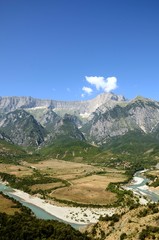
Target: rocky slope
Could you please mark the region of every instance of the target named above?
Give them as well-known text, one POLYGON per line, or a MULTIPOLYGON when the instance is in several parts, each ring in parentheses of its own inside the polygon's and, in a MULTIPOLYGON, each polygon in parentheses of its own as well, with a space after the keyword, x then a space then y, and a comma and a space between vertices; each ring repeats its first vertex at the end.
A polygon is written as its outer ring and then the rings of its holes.
POLYGON ((97 108, 103 104, 105 104, 109 106, 113 106, 114 105, 118 102, 122 102, 126 100, 123 96, 119 96, 112 93, 104 93, 100 95, 99 95, 95 98, 91 100, 85 101, 65 101, 47 100, 37 99, 30 97, 0 97, 0 113, 8 112, 13 111, 20 108, 25 109, 30 109, 34 110, 46 108, 52 108, 55 112, 59 112, 63 114, 68 113, 74 114, 76 115, 87 116, 94 112, 97 108))
POLYGON ((10 136, 7 136, 4 132, 0 130, 0 140, 3 140, 7 142, 13 143, 9 137, 10 136))
POLYGON ((0 131, 4 133, 10 140, 17 144, 25 146, 36 146, 48 144, 57 139, 73 139, 83 141, 87 140, 90 143, 94 143, 98 145, 106 144, 109 140, 115 137, 122 136, 130 132, 140 131, 147 135, 149 134, 153 135, 155 139, 159 139, 159 102, 148 99, 142 97, 138 97, 130 101, 126 101, 124 97, 116 95, 112 93, 104 93, 91 100, 78 102, 71 102, 35 99, 30 97, 0 97, 0 131), (82 118, 86 118, 83 122, 82 118))
POLYGON ((105 93, 98 96, 94 99, 87 101, 77 101, 69 102, 63 101, 47 100, 37 99, 30 97, 0 97, 0 130, 7 136, 16 144, 24 146, 36 146, 48 144, 60 139, 65 139, 67 142, 67 139, 85 141, 85 138, 83 134, 80 130, 82 126, 83 122, 81 119, 86 118, 92 114, 97 108, 103 104, 112 107, 118 103, 125 101, 124 97, 115 95, 111 93, 107 94, 105 93))
POLYGON ((103 144, 107 142, 110 138, 123 135, 130 131, 134 131, 138 130, 143 132, 147 134, 158 131, 159 115, 159 103, 155 101, 141 97, 137 97, 131 101, 117 104, 113 107, 109 108, 107 106, 103 105, 99 108, 93 113, 93 118, 82 128, 89 141, 93 141, 99 144, 103 144))
POLYGON ((124 209, 122 209, 122 213, 117 215, 117 217, 114 216, 110 221, 108 216, 108 218, 103 218, 103 220, 93 225, 88 227, 87 231, 88 231, 90 236, 95 240, 101 239, 104 240, 120 240, 125 239, 134 240, 138 239, 142 240, 147 239, 159 239, 159 229, 158 225, 159 217, 159 209, 158 205, 152 204, 148 204, 148 206, 140 206, 132 210, 128 209, 124 211, 124 209))
POLYGON ((31 114, 32 115, 33 115, 36 120, 49 132, 51 132, 55 130, 58 126, 62 118, 55 113, 52 109, 53 108, 40 108, 40 109, 38 108, 34 109, 31 108, 26 110, 31 114))
POLYGON ((46 131, 45 130, 34 118, 34 117, 25 111, 21 109, 22 110, 17 110, 8 113, 1 118, 0 127, 1 131, 3 131, 12 141, 14 143, 18 145, 25 146, 37 146, 41 144, 44 140, 44 136, 46 135, 46 131))
POLYGON ((83 135, 78 128, 76 124, 79 124, 80 121, 74 116, 67 114, 62 118, 52 111, 52 109, 48 109, 44 111, 37 117, 38 121, 34 118, 34 116, 22 109, 19 109, 2 115, 0 119, 0 139, 4 140, 9 141, 15 144, 26 147, 30 146, 35 147, 47 145, 53 143, 54 141, 58 141, 64 139, 68 141, 69 139, 74 140, 86 141, 83 135))
POLYGON ((63 118, 59 118, 56 122, 55 124, 51 123, 47 123, 46 127, 49 131, 49 133, 46 140, 45 145, 47 144, 61 141, 61 143, 72 141, 85 141, 85 138, 81 131, 78 128, 76 124, 76 117, 68 114, 64 114, 66 115, 63 118))

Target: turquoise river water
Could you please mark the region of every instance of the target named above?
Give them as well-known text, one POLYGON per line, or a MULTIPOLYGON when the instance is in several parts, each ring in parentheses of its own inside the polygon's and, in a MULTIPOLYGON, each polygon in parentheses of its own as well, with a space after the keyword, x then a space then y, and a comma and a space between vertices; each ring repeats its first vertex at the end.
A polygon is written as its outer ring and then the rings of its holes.
POLYGON ((134 180, 135 180, 135 177, 139 178, 141 180, 140 183, 136 184, 135 181, 133 182, 135 183, 131 182, 128 186, 128 187, 130 190, 138 192, 141 196, 142 195, 146 196, 146 198, 149 198, 147 199, 153 202, 158 202, 159 200, 159 193, 157 194, 156 192, 152 191, 151 191, 148 189, 146 184, 150 181, 149 179, 144 176, 143 176, 142 172, 144 171, 139 171, 137 172, 136 172, 134 176, 134 180))
POLYGON ((79 229, 81 227, 86 226, 86 224, 80 224, 70 223, 62 220, 51 214, 50 214, 41 208, 30 203, 26 202, 22 199, 12 194, 13 190, 14 191, 11 187, 7 186, 4 184, 0 182, 0 191, 9 196, 15 199, 21 203, 23 205, 29 208, 30 208, 37 218, 42 219, 48 219, 57 220, 63 222, 67 224, 69 224, 76 229, 79 229))

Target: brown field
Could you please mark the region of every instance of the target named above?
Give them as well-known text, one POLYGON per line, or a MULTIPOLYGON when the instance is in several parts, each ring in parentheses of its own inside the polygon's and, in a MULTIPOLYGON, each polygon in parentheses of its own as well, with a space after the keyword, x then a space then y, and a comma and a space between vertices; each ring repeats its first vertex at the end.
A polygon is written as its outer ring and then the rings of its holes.
MULTIPOLYGON (((52 160, 43 161, 39 163, 33 164, 31 166, 39 170, 40 170, 41 173, 48 174, 51 176, 62 179, 69 180, 80 177, 85 176, 87 172, 87 174, 91 174, 91 173, 99 171, 100 170, 99 166, 97 169, 97 167, 85 164, 79 163, 70 162, 61 160, 51 159, 52 160)), ((29 166, 28 162, 25 166, 29 166)))
POLYGON ((0 164, 0 172, 7 172, 11 174, 15 174, 17 177, 21 177, 33 174, 34 169, 37 169, 40 173, 49 176, 47 177, 57 178, 62 180, 66 180, 71 186, 64 187, 64 183, 60 182, 49 183, 43 184, 35 184, 30 187, 31 191, 40 190, 47 190, 52 189, 57 187, 58 189, 52 191, 50 194, 48 192, 48 197, 54 198, 62 200, 67 200, 87 204, 99 204, 104 205, 112 203, 116 200, 116 194, 106 190, 106 188, 110 182, 120 182, 125 180, 124 171, 120 171, 113 169, 80 163, 71 162, 60 160, 50 159, 50 160, 39 162, 34 164, 32 163, 22 162, 22 165, 14 166, 15 165, 0 164), (103 172, 103 174, 98 175, 98 172, 103 172))
POLYGON ((16 204, 12 202, 12 200, 6 198, 2 195, 0 193, 0 212, 4 212, 10 215, 12 215, 16 212, 17 212, 21 211, 17 208, 13 208, 16 207, 16 204))
POLYGON ((98 175, 94 175, 86 177, 81 178, 76 180, 72 180, 71 182, 71 186, 63 188, 58 189, 52 192, 49 196, 54 197, 58 199, 73 201, 75 202, 87 204, 97 204, 106 205, 111 203, 117 200, 116 195, 116 194, 106 190, 107 187, 110 182, 119 182, 125 180, 124 176, 120 174, 118 174, 115 176, 110 176, 110 174, 102 176, 98 175))
POLYGON ((42 184, 38 184, 31 186, 31 190, 33 191, 40 190, 47 190, 59 187, 64 187, 65 185, 61 182, 55 182, 57 183, 52 183, 42 184))
POLYGON ((29 175, 33 174, 32 173, 32 169, 29 168, 24 166, 19 165, 15 166, 17 165, 5 164, 0 164, 0 172, 4 172, 10 174, 16 175, 18 177, 23 177, 29 175))

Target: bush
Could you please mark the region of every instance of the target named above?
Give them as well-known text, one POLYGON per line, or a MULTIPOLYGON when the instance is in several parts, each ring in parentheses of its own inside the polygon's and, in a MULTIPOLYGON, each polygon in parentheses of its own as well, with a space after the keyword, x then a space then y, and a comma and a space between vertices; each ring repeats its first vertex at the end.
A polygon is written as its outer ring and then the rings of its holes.
POLYGON ((120 236, 120 240, 123 240, 127 238, 127 234, 126 233, 122 233, 120 236))
POLYGON ((117 214, 113 214, 112 216, 107 215, 105 216, 100 216, 99 220, 102 221, 107 221, 118 222, 121 216, 122 215, 117 214))

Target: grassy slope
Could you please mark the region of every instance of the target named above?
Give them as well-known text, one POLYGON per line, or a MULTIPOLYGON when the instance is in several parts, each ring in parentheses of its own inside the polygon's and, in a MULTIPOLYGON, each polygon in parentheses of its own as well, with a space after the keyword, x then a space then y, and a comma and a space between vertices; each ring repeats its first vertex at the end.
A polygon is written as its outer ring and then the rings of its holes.
POLYGON ((58 137, 51 145, 44 147, 30 155, 27 154, 22 148, 15 145, 9 143, 3 140, 0 140, 0 161, 6 163, 12 162, 16 162, 20 159, 30 160, 34 161, 38 160, 47 159, 51 157, 68 161, 83 162, 103 164, 109 166, 109 165, 115 167, 119 166, 124 167, 125 163, 128 162, 132 165, 138 165, 138 167, 148 167, 152 165, 157 163, 159 159, 159 141, 152 135, 146 135, 138 131, 139 132, 130 132, 123 136, 114 138, 110 140, 107 144, 101 147, 97 147, 90 144, 84 141, 75 140, 70 138, 69 139, 65 136, 58 137))
POLYGON ((159 156, 159 141, 152 135, 147 135, 138 131, 136 132, 130 132, 121 137, 117 137, 113 139, 104 146, 103 147, 103 151, 110 151, 113 153, 112 154, 116 155, 119 162, 126 161, 133 163, 139 163, 144 167, 148 167, 152 165, 157 163, 159 156))
POLYGON ((147 135, 141 132, 138 131, 134 132, 130 132, 120 137, 116 137, 112 139, 108 142, 104 146, 100 147, 93 146, 85 142, 81 141, 69 140, 65 137, 60 139, 53 144, 44 148, 39 151, 39 154, 46 157, 53 157, 59 159, 74 161, 81 162, 95 163, 108 166, 115 167, 120 167, 125 169, 134 167, 135 171, 137 169, 146 168, 156 164, 159 159, 159 141, 152 135, 147 135))
POLYGON ((18 146, 7 142, 4 140, 0 140, 0 162, 3 163, 12 163, 16 162, 15 163, 21 158, 25 157, 27 154, 25 150, 18 146))
POLYGON ((61 139, 59 138, 56 142, 46 147, 42 148, 38 153, 44 156, 53 157, 60 159, 66 160, 83 161, 89 160, 100 152, 99 148, 91 145, 83 141, 74 140, 68 139, 64 137, 61 139))

